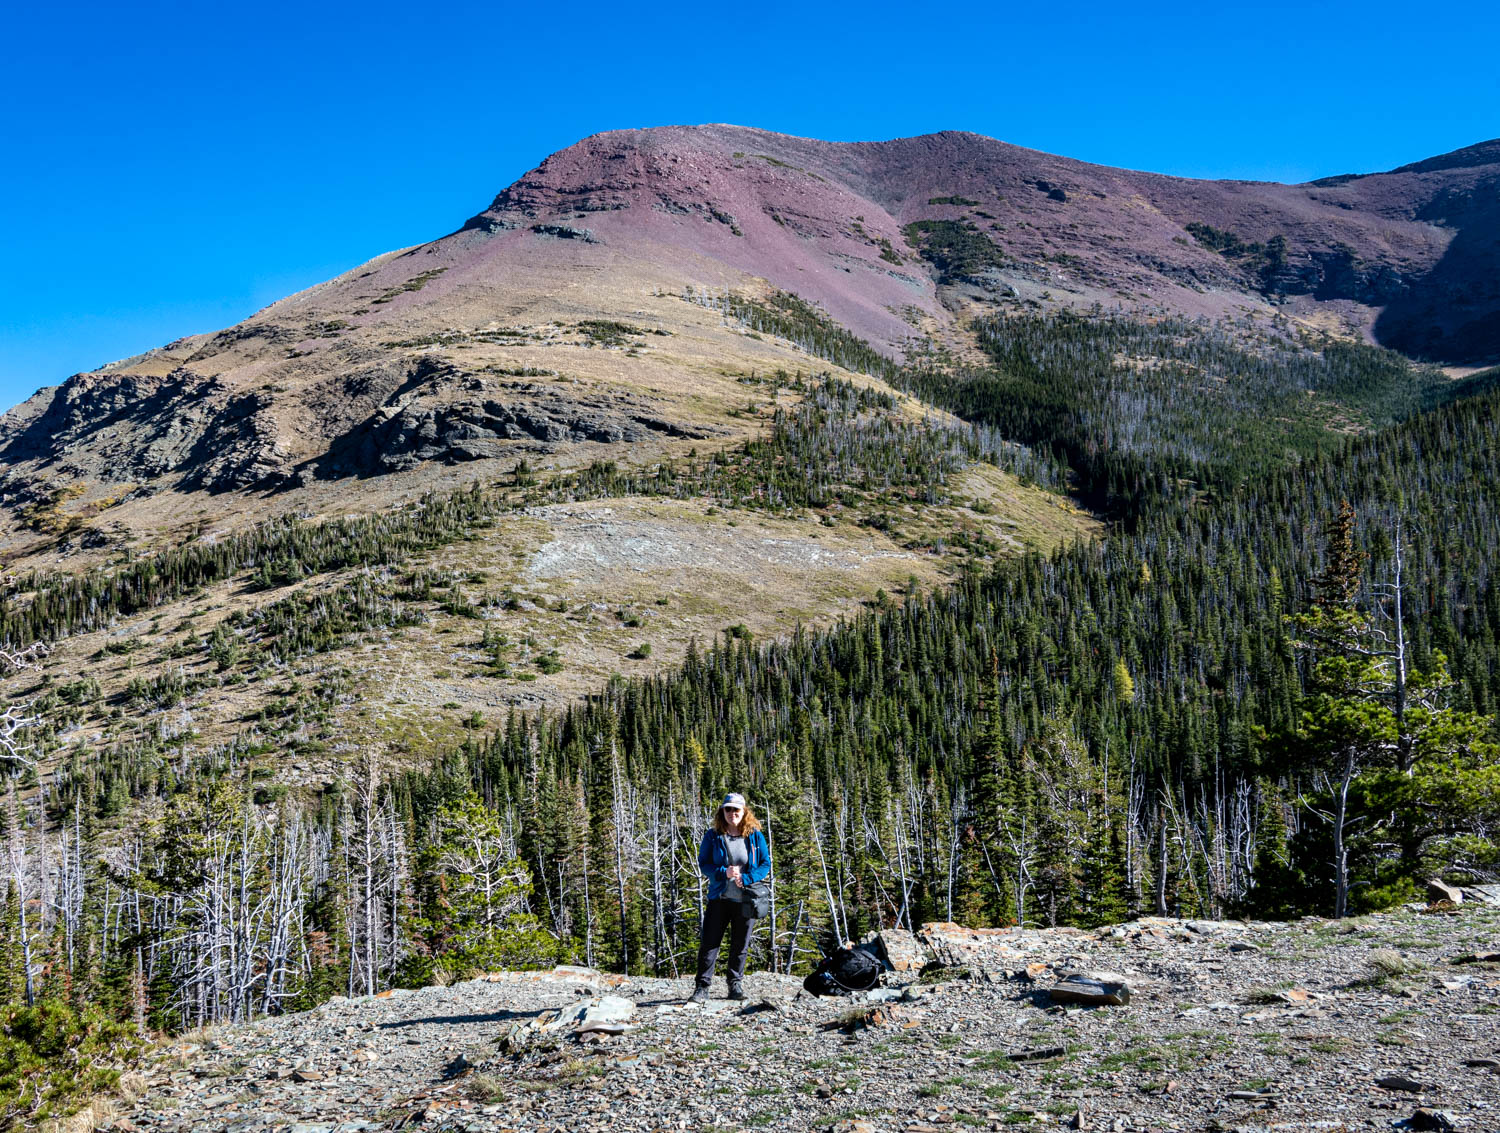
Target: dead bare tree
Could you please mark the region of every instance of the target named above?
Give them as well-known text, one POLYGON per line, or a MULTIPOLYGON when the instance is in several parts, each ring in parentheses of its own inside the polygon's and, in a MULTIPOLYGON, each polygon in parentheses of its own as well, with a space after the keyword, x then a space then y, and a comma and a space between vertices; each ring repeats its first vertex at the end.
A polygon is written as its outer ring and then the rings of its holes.
MULTIPOLYGON (((32 747, 26 740, 27 733, 41 722, 41 717, 32 712, 34 701, 26 701, 6 706, 0 714, 0 763, 13 773, 19 769, 35 767, 37 763, 32 747)), ((36 642, 22 650, 0 646, 0 676, 8 676, 18 672, 39 669, 41 660, 49 651, 45 643, 36 642)))

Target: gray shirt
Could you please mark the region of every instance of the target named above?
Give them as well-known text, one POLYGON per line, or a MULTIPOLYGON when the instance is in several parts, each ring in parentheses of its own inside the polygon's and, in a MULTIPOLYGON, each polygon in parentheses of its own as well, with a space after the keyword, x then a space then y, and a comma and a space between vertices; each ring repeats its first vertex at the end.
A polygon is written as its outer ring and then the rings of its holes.
MULTIPOLYGON (((740 867, 742 871, 748 866, 749 858, 747 840, 742 836, 726 835, 724 836, 727 847, 729 865, 740 867)), ((729 881, 725 885, 724 898, 729 900, 740 901, 744 900, 744 888, 729 881)))

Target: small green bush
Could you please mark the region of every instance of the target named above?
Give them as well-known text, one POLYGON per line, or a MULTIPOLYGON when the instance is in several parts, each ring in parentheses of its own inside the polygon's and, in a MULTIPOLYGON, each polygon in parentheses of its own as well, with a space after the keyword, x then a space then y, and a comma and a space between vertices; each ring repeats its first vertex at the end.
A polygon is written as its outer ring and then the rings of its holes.
POLYGON ((48 1002, 32 1007, 13 1005, 0 1008, 0 1128, 12 1128, 70 1115, 92 1097, 114 1090, 122 1073, 138 1056, 141 1045, 129 1026, 111 1021, 94 1006, 76 1010, 62 1003, 48 1002))

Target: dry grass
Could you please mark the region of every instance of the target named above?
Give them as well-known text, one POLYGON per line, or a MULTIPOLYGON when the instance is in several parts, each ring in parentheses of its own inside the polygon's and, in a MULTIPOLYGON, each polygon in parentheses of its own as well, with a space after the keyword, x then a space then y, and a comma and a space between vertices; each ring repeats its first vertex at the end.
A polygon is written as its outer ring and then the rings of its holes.
POLYGON ((1396 949, 1386 948, 1378 948, 1371 951, 1368 961, 1377 978, 1386 979, 1413 974, 1422 970, 1424 966, 1421 962, 1404 957, 1396 949))
MULTIPOLYGON (((668 671, 680 662, 691 640, 709 644, 728 627, 743 624, 760 640, 856 613, 882 590, 898 602, 913 579, 925 591, 945 584, 963 560, 956 546, 944 557, 929 549, 960 531, 983 536, 1012 553, 1093 531, 1091 518, 986 466, 963 478, 960 499, 973 506, 896 508, 894 534, 859 526, 847 514, 829 528, 814 514, 793 517, 717 509, 705 501, 627 498, 558 505, 504 518, 472 540, 449 544, 402 564, 467 578, 462 590, 471 601, 510 594, 515 608, 487 610, 483 620, 445 613, 437 601, 423 603, 428 622, 387 634, 355 636, 334 650, 280 668, 219 674, 200 644, 220 621, 237 611, 269 604, 300 590, 333 590, 344 575, 319 576, 276 591, 255 593, 234 579, 96 632, 61 641, 46 662, 42 677, 59 686, 84 677, 98 682, 102 697, 86 706, 69 742, 108 743, 160 727, 190 727, 195 748, 225 742, 243 731, 295 683, 310 691, 327 672, 348 672, 348 692, 324 727, 338 738, 323 752, 270 763, 276 782, 317 783, 341 776, 347 754, 367 744, 395 760, 424 760, 463 741, 476 713, 481 726, 494 726, 511 710, 570 704, 612 678, 668 671), (134 678, 149 681, 171 670, 208 683, 174 709, 118 715, 119 697, 134 678), (494 676, 480 641, 487 626, 515 643, 512 677, 494 676), (561 670, 543 673, 535 659, 555 649, 561 670), (127 655, 108 651, 127 639, 140 644, 127 655)), ((0 681, 0 695, 15 698, 40 689, 34 673, 0 681)))
POLYGON ((510 1085, 502 1076, 483 1073, 475 1073, 465 1078, 463 1088, 468 1097, 483 1104, 493 1104, 508 1101, 510 1085))

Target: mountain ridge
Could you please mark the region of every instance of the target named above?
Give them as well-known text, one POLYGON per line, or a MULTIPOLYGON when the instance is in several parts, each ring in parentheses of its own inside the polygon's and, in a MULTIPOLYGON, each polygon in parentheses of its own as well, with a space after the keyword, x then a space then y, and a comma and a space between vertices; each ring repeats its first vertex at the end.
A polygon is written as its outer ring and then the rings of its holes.
MULTIPOLYGON (((982 362, 966 325, 974 315, 1011 309, 1117 309, 1152 319, 1168 313, 1212 320, 1290 320, 1310 331, 1383 342, 1409 355, 1469 367, 1500 356, 1500 285, 1487 270, 1500 251, 1500 149, 1488 141, 1386 172, 1296 184, 1188 179, 1095 165, 956 130, 881 142, 828 142, 721 124, 600 132, 550 155, 448 236, 390 253, 275 303, 227 330, 188 337, 46 388, 0 418, 0 497, 15 515, 60 490, 80 493, 80 509, 167 493, 270 493, 521 457, 577 463, 592 453, 634 459, 679 441, 744 433, 727 410, 735 390, 723 373, 808 366, 796 344, 767 345, 681 301, 682 294, 795 294, 828 319, 896 359, 935 349, 956 361, 982 362), (608 341, 607 322, 642 331, 608 341)), ((383 498, 413 490, 388 480, 383 498)))

